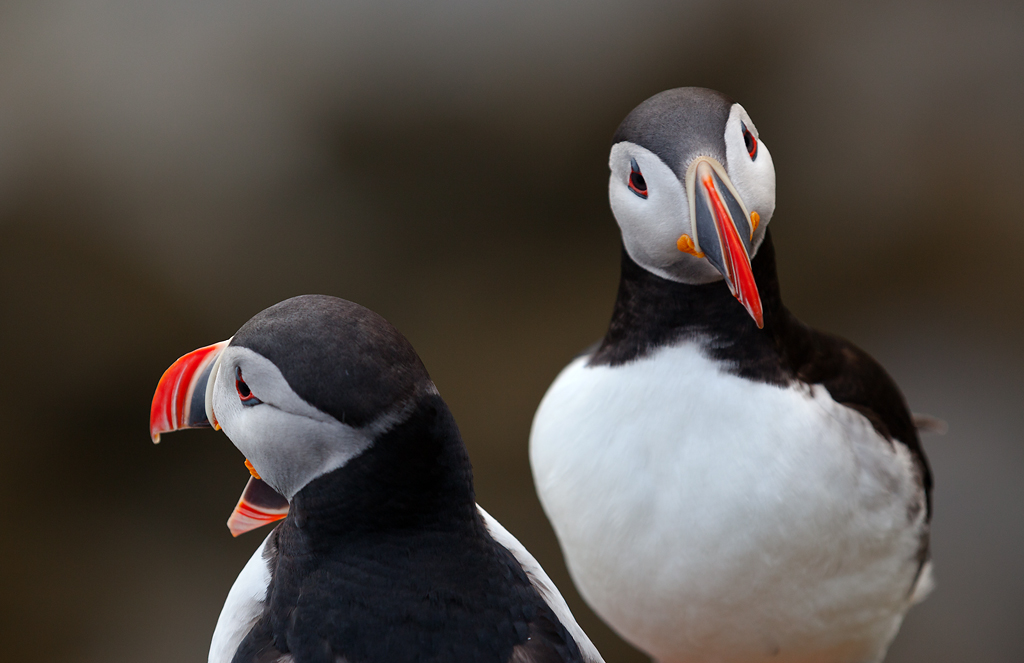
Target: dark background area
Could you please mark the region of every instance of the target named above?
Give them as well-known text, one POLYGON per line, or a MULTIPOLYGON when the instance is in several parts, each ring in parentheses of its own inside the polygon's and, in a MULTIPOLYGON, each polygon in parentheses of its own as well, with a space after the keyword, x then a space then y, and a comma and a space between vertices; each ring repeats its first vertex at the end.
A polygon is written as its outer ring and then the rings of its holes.
POLYGON ((938 589, 910 613, 889 662, 1024 661, 1024 345, 1024 221, 1024 5, 1018 2, 903 3, 735 2, 268 2, 28 0, 0 2, 0 504, 0 636, 4 660, 106 662, 203 661, 225 593, 264 533, 231 539, 224 523, 248 477, 242 457, 222 434, 192 430, 149 443, 148 406, 159 375, 182 353, 228 337, 253 314, 287 296, 315 292, 350 298, 381 313, 410 337, 458 419, 475 466, 479 501, 540 559, 609 663, 642 660, 594 617, 575 594, 532 487, 527 458, 528 425, 546 387, 574 353, 603 335, 618 279, 618 232, 607 206, 607 149, 618 122, 640 101, 670 86, 703 85, 724 91, 743 103, 772 152, 778 175, 777 209, 772 221, 785 299, 803 320, 854 340, 880 360, 901 384, 913 409, 946 419, 949 434, 924 438, 936 477, 933 547, 938 589))

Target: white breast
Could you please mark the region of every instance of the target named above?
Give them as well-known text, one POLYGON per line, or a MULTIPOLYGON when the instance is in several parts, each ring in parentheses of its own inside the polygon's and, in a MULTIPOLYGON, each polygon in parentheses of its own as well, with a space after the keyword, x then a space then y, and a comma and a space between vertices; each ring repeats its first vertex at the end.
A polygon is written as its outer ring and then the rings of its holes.
POLYGON ((585 599, 622 635, 661 661, 871 661, 881 658, 907 607, 917 570, 916 555, 924 508, 908 516, 923 499, 908 450, 881 439, 862 415, 835 403, 823 387, 776 387, 726 374, 689 342, 619 367, 586 367, 586 358, 578 358, 562 372, 543 399, 532 426, 530 456, 538 493, 557 534, 571 572, 585 599))
POLYGON ((267 592, 271 579, 270 569, 264 554, 271 532, 251 557, 237 578, 228 595, 219 617, 212 640, 208 659, 208 663, 230 663, 239 645, 263 613, 267 592))

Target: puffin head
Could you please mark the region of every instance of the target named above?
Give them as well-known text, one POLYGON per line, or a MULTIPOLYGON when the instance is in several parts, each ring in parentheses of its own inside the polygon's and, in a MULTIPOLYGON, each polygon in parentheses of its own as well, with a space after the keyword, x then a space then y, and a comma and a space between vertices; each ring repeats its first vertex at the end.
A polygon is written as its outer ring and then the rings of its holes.
POLYGON ((775 175, 772 158, 744 107, 717 91, 690 87, 663 91, 640 104, 623 121, 614 135, 609 161, 610 170, 609 195, 611 208, 621 230, 625 249, 636 264, 665 279, 688 284, 702 284, 724 279, 733 294, 761 328, 763 323, 762 305, 749 263, 762 242, 775 205, 775 175))
POLYGON ((334 297, 308 294, 286 300, 259 313, 242 326, 231 339, 187 354, 166 370, 157 387, 151 410, 151 436, 158 443, 160 434, 184 428, 212 427, 222 429, 246 458, 252 477, 228 524, 234 535, 286 516, 289 501, 311 481, 341 467, 370 447, 377 438, 406 419, 423 396, 438 393, 412 345, 382 317, 359 305, 334 297))

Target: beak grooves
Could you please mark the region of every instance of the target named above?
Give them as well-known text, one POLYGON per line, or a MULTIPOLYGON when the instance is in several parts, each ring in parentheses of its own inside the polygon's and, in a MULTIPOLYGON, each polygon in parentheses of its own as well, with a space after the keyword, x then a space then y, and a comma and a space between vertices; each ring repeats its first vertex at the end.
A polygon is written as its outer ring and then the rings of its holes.
POLYGON ((723 167, 710 157, 700 157, 689 167, 686 178, 686 190, 689 198, 694 235, 690 251, 690 238, 684 234, 680 239, 678 248, 691 254, 693 250, 704 254, 707 259, 723 276, 731 293, 746 309, 759 328, 763 328, 763 313, 757 286, 752 273, 751 259, 754 222, 748 214, 723 167))
POLYGON ((191 352, 178 359, 166 370, 158 383, 151 406, 150 427, 151 436, 154 443, 158 443, 162 433, 172 432, 184 428, 210 427, 206 410, 206 395, 208 379, 216 359, 229 341, 224 341, 191 352))

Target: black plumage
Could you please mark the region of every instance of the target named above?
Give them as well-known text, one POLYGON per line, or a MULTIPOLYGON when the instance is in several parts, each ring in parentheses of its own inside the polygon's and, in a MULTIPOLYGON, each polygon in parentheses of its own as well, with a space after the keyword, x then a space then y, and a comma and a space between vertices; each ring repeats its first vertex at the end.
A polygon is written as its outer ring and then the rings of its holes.
POLYGON ((724 142, 706 140, 710 136, 722 136, 734 101, 725 94, 705 88, 688 87, 666 90, 648 99, 634 109, 620 124, 612 139, 612 144, 626 141, 641 145, 656 154, 683 180, 688 165, 694 155, 700 154, 713 157, 727 168, 728 164, 724 142))
POLYGON ((339 419, 369 423, 398 406, 402 420, 376 436, 369 448, 342 466, 312 480, 293 496, 287 517, 272 534, 264 551, 271 577, 261 615, 235 651, 233 663, 440 662, 582 662, 581 650, 513 555, 490 535, 475 503, 471 465, 453 417, 408 342, 379 316, 346 301, 308 296, 270 308, 241 329, 233 341, 272 359, 300 396, 339 419), (330 385, 322 384, 329 372, 345 367, 330 385))
POLYGON ((344 423, 356 427, 368 424, 394 404, 412 398, 418 389, 429 382, 427 371, 409 341, 382 317, 369 309, 343 299, 322 295, 303 295, 286 300, 266 309, 249 320, 232 338, 231 345, 249 348, 274 363, 295 392, 307 402, 344 423))

